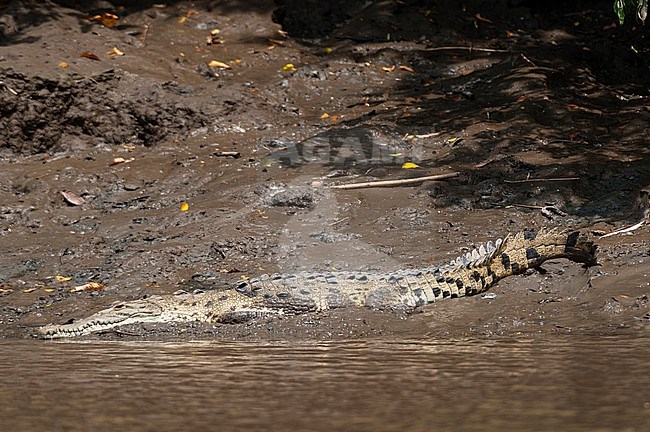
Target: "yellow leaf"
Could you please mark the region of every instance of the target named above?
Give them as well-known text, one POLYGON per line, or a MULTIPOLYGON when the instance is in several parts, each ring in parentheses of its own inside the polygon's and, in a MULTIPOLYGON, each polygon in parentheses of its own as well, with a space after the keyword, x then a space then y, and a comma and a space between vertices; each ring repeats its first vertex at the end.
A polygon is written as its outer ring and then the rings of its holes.
POLYGON ((447 143, 452 144, 458 141, 460 139, 457 137, 452 137, 447 140, 447 143))
POLYGON ((328 47, 325 49, 325 53, 328 54, 332 53, 333 49, 332 51, 332 48, 328 47))
POLYGON ((112 57, 119 56, 123 56, 126 54, 118 49, 119 48, 114 47, 114 48, 107 52, 107 56, 108 55, 112 57))
POLYGON ((72 277, 67 277, 59 275, 56 275, 55 278, 56 280, 61 282, 68 281, 72 279, 72 277))
POLYGON ((53 292, 56 290, 51 288, 47 288, 43 290, 48 293, 53 292))
POLYGON ((224 69, 231 69, 231 66, 226 63, 214 60, 208 64, 208 66, 213 67, 224 69))
POLYGON ((281 70, 283 72, 292 72, 297 70, 295 66, 291 63, 287 63, 289 64, 284 65, 281 70))
POLYGON ((331 116, 327 113, 323 113, 325 114, 322 114, 320 118, 323 119, 330 117, 331 116))
POLYGON ((70 65, 67 62, 63 61, 62 61, 57 65, 61 68, 66 68, 70 65))
POLYGON ((419 168, 420 166, 414 163, 410 162, 406 162, 402 165, 402 169, 408 169, 419 168))
POLYGON ((184 212, 188 211, 189 209, 189 204, 187 202, 183 202, 181 205, 181 211, 184 212))
POLYGON ((187 21, 188 19, 188 17, 184 17, 186 16, 179 18, 178 22, 181 23, 183 23, 187 21))
POLYGON ((71 290, 69 291, 71 292, 88 291, 98 291, 103 289, 104 287, 101 283, 95 282, 89 282, 89 283, 79 286, 77 286, 71 290))

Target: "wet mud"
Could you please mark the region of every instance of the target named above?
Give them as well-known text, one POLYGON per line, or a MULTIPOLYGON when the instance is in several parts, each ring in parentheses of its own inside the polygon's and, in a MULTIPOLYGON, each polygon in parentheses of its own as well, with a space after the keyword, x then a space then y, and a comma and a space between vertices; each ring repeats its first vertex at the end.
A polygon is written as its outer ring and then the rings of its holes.
MULTIPOLYGON (((0 338, 30 337, 37 326, 86 316, 115 302, 184 289, 216 289, 241 278, 266 273, 305 270, 386 270, 442 263, 484 242, 527 228, 558 226, 602 233, 634 225, 644 217, 650 184, 650 155, 647 147, 649 46, 642 28, 615 25, 610 2, 554 2, 550 10, 537 10, 526 1, 410 2, 305 2, 299 7, 289 2, 179 1, 135 7, 129 2, 26 2, 0 0, 0 338), (330 185, 359 181, 388 180, 453 172, 461 173, 453 179, 400 187, 353 190, 328 189, 330 185), (119 17, 112 28, 92 17, 106 13, 119 17), (407 161, 419 167, 404 170, 407 161)), ((650 322, 650 235, 647 224, 624 235, 598 239, 599 265, 588 269, 565 261, 548 262, 541 270, 506 279, 489 291, 491 295, 441 302, 408 315, 394 311, 339 310, 293 318, 275 318, 234 325, 179 324, 134 326, 96 338, 336 339, 379 336, 428 337, 557 334, 647 334, 650 322)))

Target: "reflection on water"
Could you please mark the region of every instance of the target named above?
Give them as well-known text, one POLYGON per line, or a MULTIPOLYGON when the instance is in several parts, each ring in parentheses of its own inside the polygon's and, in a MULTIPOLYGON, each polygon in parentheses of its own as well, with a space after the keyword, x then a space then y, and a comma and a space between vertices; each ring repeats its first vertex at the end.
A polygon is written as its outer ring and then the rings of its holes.
POLYGON ((0 431, 232 431, 432 431, 437 430, 628 431, 650 431, 650 376, 648 366, 650 340, 605 338, 585 339, 566 338, 547 340, 375 341, 292 343, 248 343, 207 342, 189 343, 63 343, 36 341, 0 341, 0 431))

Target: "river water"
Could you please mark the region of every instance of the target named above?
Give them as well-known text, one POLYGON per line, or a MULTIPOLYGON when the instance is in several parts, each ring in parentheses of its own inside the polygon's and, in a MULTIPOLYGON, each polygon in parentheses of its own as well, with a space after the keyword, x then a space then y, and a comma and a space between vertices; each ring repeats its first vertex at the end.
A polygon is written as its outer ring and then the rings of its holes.
POLYGON ((0 432, 39 431, 447 431, 650 431, 650 341, 646 338, 563 336, 549 339, 373 340, 342 342, 189 342, 181 343, 0 341, 0 432))

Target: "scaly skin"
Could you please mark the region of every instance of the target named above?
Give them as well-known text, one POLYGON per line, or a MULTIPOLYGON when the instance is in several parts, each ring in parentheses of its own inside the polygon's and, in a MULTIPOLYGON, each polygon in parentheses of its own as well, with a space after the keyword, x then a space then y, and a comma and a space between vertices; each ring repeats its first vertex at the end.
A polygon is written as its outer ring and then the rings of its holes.
POLYGON ((552 229, 538 232, 527 231, 492 242, 456 259, 447 265, 416 270, 407 270, 381 274, 338 272, 319 274, 305 272, 291 275, 267 275, 241 282, 227 289, 190 294, 181 291, 168 296, 152 296, 144 299, 116 304, 87 318, 69 324, 45 326, 39 329, 40 337, 55 338, 78 336, 133 323, 198 321, 207 322, 234 323, 271 315, 294 315, 344 307, 368 307, 384 309, 411 309, 449 297, 454 298, 483 292, 502 278, 523 272, 528 268, 539 267, 546 259, 565 258, 590 265, 595 264, 595 245, 579 232, 568 232, 552 229))

